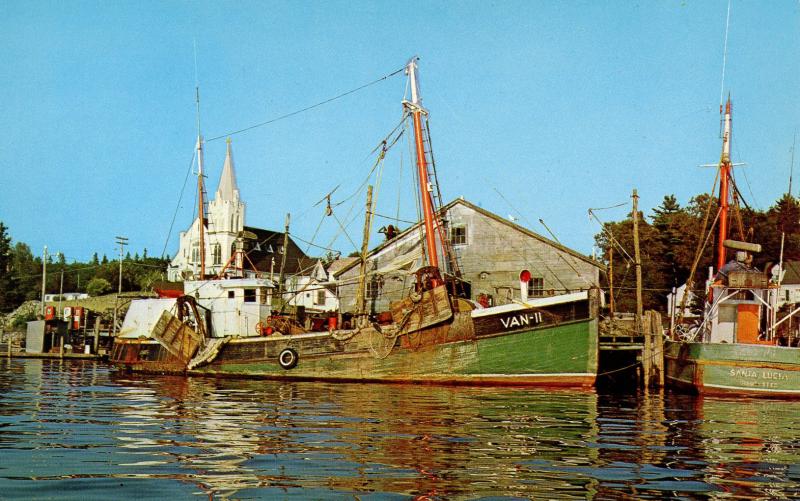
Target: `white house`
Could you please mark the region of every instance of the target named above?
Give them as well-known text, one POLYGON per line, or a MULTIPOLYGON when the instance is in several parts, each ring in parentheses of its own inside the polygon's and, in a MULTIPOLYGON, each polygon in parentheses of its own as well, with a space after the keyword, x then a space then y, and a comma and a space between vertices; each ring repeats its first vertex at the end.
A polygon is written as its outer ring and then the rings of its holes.
POLYGON ((320 260, 316 260, 310 270, 303 270, 286 279, 284 298, 288 304, 295 306, 303 306, 306 310, 315 311, 336 311, 340 307, 335 284, 328 279, 328 273, 320 260))

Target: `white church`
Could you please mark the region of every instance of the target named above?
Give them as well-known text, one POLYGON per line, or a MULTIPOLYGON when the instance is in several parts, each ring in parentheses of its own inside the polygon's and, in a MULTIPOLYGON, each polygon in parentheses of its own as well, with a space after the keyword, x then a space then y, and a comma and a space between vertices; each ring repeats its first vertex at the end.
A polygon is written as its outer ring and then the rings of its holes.
MULTIPOLYGON (((233 255, 236 239, 244 232, 245 212, 245 204, 241 201, 236 179, 230 138, 228 139, 226 157, 214 199, 209 202, 204 236, 206 275, 215 276, 221 272, 233 255)), ((189 229, 180 233, 179 250, 168 267, 168 279, 173 282, 198 277, 200 272, 200 220, 198 216, 189 229)))
MULTIPOLYGON (((284 233, 249 226, 245 225, 245 203, 241 200, 236 178, 231 143, 228 138, 225 159, 218 186, 213 199, 208 204, 204 237, 206 277, 215 277, 241 266, 244 277, 270 278, 276 284, 281 273, 280 266, 285 263, 284 280, 285 300, 295 306, 303 306, 310 310, 331 311, 339 307, 335 289, 330 286, 327 275, 319 259, 307 256, 290 237, 284 250, 284 233), (232 261, 237 245, 241 246, 243 257, 232 261)), ((181 232, 179 238, 179 250, 168 266, 168 280, 175 282, 200 278, 200 220, 198 216, 186 231, 181 232)))

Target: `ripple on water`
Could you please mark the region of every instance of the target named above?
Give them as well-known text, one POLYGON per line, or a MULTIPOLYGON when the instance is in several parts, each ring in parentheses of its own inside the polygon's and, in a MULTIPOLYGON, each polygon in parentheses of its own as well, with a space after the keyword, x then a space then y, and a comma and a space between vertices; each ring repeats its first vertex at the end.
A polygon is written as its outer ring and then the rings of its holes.
POLYGON ((800 404, 789 401, 730 400, 674 395, 598 395, 592 392, 527 389, 309 383, 130 376, 100 364, 17 359, 0 361, 0 493, 18 498, 73 498, 77 491, 82 499, 188 497, 193 495, 241 498, 296 498, 387 499, 426 496, 432 499, 571 499, 751 497, 762 499, 800 496, 800 424, 795 420, 800 404))

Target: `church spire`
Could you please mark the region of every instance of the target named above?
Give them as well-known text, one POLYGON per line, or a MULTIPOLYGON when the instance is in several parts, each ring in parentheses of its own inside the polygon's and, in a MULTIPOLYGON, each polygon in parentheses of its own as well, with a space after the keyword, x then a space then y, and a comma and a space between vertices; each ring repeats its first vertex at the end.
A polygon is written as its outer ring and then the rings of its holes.
POLYGON ((226 138, 227 150, 225 160, 216 195, 216 199, 220 200, 239 201, 239 192, 236 180, 231 145, 231 138, 226 138))

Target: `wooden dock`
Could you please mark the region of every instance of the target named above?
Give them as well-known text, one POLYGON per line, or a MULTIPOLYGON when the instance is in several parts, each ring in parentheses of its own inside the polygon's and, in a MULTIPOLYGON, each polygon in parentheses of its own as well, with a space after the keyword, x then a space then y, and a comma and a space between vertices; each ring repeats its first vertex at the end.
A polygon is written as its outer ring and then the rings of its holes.
POLYGON ((600 363, 599 371, 600 375, 621 372, 627 370, 636 371, 638 382, 645 388, 659 388, 664 386, 663 331, 661 315, 654 311, 648 311, 643 316, 640 329, 636 327, 635 314, 619 314, 613 319, 606 319, 601 323, 599 337, 600 363))

